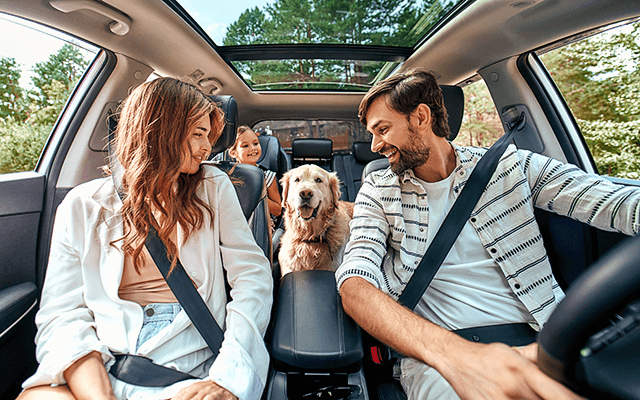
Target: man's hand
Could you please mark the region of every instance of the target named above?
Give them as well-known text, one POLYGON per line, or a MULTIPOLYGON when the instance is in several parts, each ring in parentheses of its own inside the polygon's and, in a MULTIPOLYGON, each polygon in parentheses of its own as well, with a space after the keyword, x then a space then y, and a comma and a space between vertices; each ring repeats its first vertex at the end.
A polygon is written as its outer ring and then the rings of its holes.
POLYGON ((503 344, 480 344, 468 341, 431 323, 404 307, 362 278, 354 277, 346 280, 342 285, 340 290, 345 312, 353 318, 359 325, 377 339, 406 355, 433 367, 448 381, 461 399, 466 400, 528 399, 569 400, 581 398, 540 371, 536 365, 537 349, 534 345, 513 349, 503 344))
POLYGON ((449 357, 452 368, 446 368, 441 372, 462 399, 564 399, 583 399, 539 370, 535 363, 537 358, 537 343, 514 349, 502 344, 484 345, 463 341, 467 344, 458 344, 461 348, 449 357))
POLYGON ((238 400, 238 398, 226 389, 209 380, 204 380, 206 381, 197 382, 180 390, 177 395, 172 398, 172 400, 238 400))

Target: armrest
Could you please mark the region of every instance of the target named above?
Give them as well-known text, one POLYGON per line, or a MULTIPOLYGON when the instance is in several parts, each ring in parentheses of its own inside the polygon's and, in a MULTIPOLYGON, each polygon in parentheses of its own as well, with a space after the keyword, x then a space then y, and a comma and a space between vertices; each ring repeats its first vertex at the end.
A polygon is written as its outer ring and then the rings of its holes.
POLYGON ((360 331, 355 322, 344 313, 340 297, 336 287, 335 277, 332 271, 311 270, 289 273, 282 278, 276 306, 276 319, 271 344, 271 356, 280 363, 292 368, 320 370, 346 367, 361 361, 363 357, 363 350, 360 331))

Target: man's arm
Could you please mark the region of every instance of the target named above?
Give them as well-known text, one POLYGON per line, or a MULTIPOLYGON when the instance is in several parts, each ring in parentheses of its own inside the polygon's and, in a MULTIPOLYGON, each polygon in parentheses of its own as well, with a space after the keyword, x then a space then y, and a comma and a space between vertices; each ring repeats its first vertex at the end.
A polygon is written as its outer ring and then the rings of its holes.
POLYGON ((519 155, 532 192, 532 198, 536 207, 561 215, 567 216, 602 230, 623 233, 630 236, 637 235, 640 231, 640 188, 615 184, 605 178, 598 175, 586 173, 574 165, 566 164, 542 155, 519 149, 519 155))
POLYGON ((523 356, 524 352, 518 352, 502 344, 494 344, 486 345, 469 342, 446 330, 426 320, 404 307, 362 278, 352 277, 345 280, 340 289, 344 309, 359 325, 377 339, 406 355, 432 366, 449 382, 461 399, 579 399, 579 397, 541 372, 533 362, 523 356))

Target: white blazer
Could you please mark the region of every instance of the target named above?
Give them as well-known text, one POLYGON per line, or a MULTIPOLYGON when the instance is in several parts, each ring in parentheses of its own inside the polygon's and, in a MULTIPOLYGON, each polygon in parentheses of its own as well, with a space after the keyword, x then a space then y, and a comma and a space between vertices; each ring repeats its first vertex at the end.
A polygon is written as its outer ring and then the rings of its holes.
MULTIPOLYGON (((201 378, 209 378, 242 399, 258 399, 265 386, 269 359, 263 338, 271 314, 273 284, 269 262, 255 242, 243 214, 234 189, 227 175, 213 166, 203 166, 206 176, 197 192, 198 196, 210 206, 214 213, 213 226, 208 222, 179 249, 179 258, 219 324, 225 331, 225 337, 219 354, 207 372, 204 362, 213 355, 183 310, 176 317, 172 324, 141 345, 136 354, 149 357, 156 363, 175 368, 201 378), (226 300, 223 265, 232 289, 230 303, 226 300)), ((120 241, 110 244, 124 235, 120 211, 122 204, 110 178, 102 178, 80 185, 69 192, 57 210, 53 232, 49 262, 44 285, 40 309, 37 314, 36 357, 40 364, 37 372, 24 383, 24 387, 65 383, 63 371, 75 361, 94 350, 101 352, 107 371, 113 363, 113 355, 119 353, 135 353, 137 338, 143 322, 142 307, 136 303, 119 299, 118 293, 124 262, 120 241)), ((153 398, 168 398, 191 381, 177 383, 168 389, 140 388, 111 378, 118 398, 134 398, 146 393, 153 398)), ((178 227, 178 246, 182 243, 183 231, 178 227)))

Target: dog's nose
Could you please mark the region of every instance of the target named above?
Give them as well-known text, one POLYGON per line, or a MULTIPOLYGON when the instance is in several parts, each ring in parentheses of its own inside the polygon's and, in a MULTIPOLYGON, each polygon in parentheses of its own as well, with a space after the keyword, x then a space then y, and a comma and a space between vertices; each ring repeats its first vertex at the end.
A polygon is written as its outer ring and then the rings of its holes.
POLYGON ((304 200, 310 200, 313 196, 313 192, 310 190, 302 190, 299 192, 299 196, 304 200))

